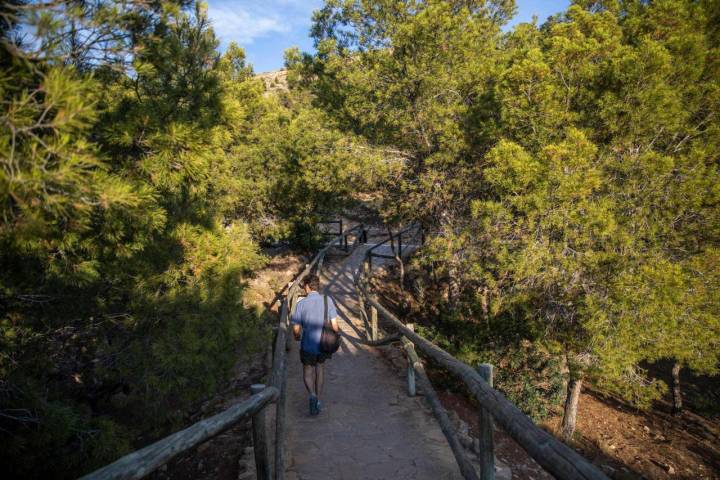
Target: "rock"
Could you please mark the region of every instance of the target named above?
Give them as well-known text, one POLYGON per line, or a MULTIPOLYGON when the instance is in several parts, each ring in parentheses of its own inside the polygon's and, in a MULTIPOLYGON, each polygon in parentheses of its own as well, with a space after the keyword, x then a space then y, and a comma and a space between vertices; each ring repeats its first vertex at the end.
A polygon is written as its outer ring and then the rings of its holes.
POLYGON ((600 469, 609 476, 612 476, 615 472, 617 470, 609 465, 602 464, 604 465, 600 465, 600 469))
POLYGON ((473 445, 473 442, 472 437, 466 434, 459 433, 458 435, 458 439, 462 446, 467 449, 472 449, 473 445))
POLYGON ((669 475, 674 475, 676 472, 674 466, 666 462, 660 460, 652 459, 651 458, 651 462, 665 470, 669 475))
POLYGON ((254 450, 252 446, 248 446, 243 449, 243 452, 238 461, 238 475, 237 480, 250 480, 256 478, 256 473, 254 459, 254 450))
POLYGON ((448 413, 451 423, 456 431, 460 428, 459 427, 461 420, 459 416, 456 411, 452 410, 451 409, 448 413))
POLYGON ((459 419, 459 423, 457 429, 458 434, 461 435, 469 436, 469 426, 466 422, 461 419, 459 419))
POLYGON ((506 464, 499 461, 496 457, 495 462, 495 476, 496 480, 511 480, 513 476, 511 468, 506 464))

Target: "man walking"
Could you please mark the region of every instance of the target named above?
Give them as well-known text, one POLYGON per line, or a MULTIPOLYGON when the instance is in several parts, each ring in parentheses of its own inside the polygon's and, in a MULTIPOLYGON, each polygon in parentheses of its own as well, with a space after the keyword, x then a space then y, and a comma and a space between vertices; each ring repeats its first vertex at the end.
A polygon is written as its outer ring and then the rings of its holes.
POLYGON ((325 317, 330 322, 333 330, 339 333, 336 308, 332 298, 319 294, 320 281, 317 275, 311 273, 301 282, 307 296, 299 300, 291 319, 295 340, 301 340, 300 359, 303 365, 303 379, 309 394, 309 405, 310 415, 319 415, 322 405, 320 399, 322 393, 324 378, 323 362, 330 358, 331 354, 320 352, 320 342, 325 317), (325 311, 327 307, 327 318, 325 311))

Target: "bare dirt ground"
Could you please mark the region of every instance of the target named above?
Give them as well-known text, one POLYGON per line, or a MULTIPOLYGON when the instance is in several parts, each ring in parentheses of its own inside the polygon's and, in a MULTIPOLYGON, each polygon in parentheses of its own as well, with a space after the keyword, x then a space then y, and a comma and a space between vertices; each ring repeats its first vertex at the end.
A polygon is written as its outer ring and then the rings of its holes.
MULTIPOLYGON (((720 378, 696 377, 685 373, 684 388, 686 411, 680 416, 672 416, 669 397, 658 403, 648 412, 639 411, 622 402, 586 388, 580 399, 576 434, 572 446, 600 467, 612 478, 618 480, 720 479, 720 416, 706 413, 718 411, 718 405, 708 407, 708 398, 715 398, 720 390, 720 378), (704 405, 701 416, 692 409, 704 405)), ((512 478, 519 480, 535 480, 552 478, 535 462, 504 432, 495 430, 496 456, 512 468, 512 478)), ((477 423, 477 405, 462 392, 446 390, 438 392, 445 407, 454 412, 474 429, 477 423)), ((386 277, 376 276, 376 281, 381 282, 386 290, 383 303, 390 307, 402 318, 403 313, 416 310, 408 303, 413 301, 410 295, 398 288, 395 273, 389 273, 386 277)), ((562 417, 554 416, 541 423, 542 427, 555 435, 562 417)), ((661 373, 670 371, 668 366, 659 369, 649 366, 651 374, 669 382, 661 373)), ((429 374, 443 376, 446 372, 436 371, 429 365, 429 374)), ((405 368, 394 361, 399 373, 405 368)), ((417 317, 407 321, 419 322, 417 317)))
MULTIPOLYGON (((576 435, 575 448, 582 451, 589 457, 609 467, 608 472, 616 479, 720 479, 720 437, 695 422, 691 413, 678 417, 663 412, 661 405, 648 412, 637 411, 614 399, 605 397, 591 390, 586 390, 581 397, 578 415, 578 429, 576 435)), ((557 417, 545 422, 550 431, 557 431, 561 419, 557 417)))
MULTIPOLYGON (((209 441, 179 456, 148 478, 157 480, 232 480, 254 478, 254 461, 252 455, 250 421, 238 425, 209 441)), ((248 287, 245 294, 246 307, 257 309, 259 315, 267 316, 269 321, 276 322, 279 294, 283 289, 297 274, 304 265, 305 258, 286 252, 265 252, 270 258, 269 264, 248 281, 248 287)), ((263 381, 268 372, 267 366, 266 351, 251 355, 240 355, 232 374, 221 393, 202 404, 198 411, 188 416, 187 426, 203 418, 208 417, 244 400, 250 396, 250 385, 263 381)))

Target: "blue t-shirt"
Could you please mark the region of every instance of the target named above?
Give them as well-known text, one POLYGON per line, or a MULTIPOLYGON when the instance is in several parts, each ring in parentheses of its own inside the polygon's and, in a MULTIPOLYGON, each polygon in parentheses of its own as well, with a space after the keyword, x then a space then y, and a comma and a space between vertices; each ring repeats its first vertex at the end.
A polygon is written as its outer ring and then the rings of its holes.
MULTIPOLYGON (((291 323, 302 327, 301 349, 306 352, 314 354, 320 354, 320 342, 324 320, 324 303, 323 296, 318 293, 313 291, 308 294, 305 298, 299 300, 293 313, 291 319, 291 323)), ((332 299, 329 295, 327 298, 328 312, 328 322, 337 316, 337 311, 332 299)))

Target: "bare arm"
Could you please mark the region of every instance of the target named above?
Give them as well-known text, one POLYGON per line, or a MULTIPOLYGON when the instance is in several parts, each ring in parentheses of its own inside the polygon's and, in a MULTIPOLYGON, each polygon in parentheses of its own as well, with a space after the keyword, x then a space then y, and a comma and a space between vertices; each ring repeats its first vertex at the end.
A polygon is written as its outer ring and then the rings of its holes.
POLYGON ((299 341, 301 338, 301 334, 302 328, 301 326, 297 324, 293 324, 293 334, 296 341, 299 341))
POLYGON ((339 333, 339 330, 338 317, 334 317, 330 322, 331 322, 331 325, 334 332, 339 333))

